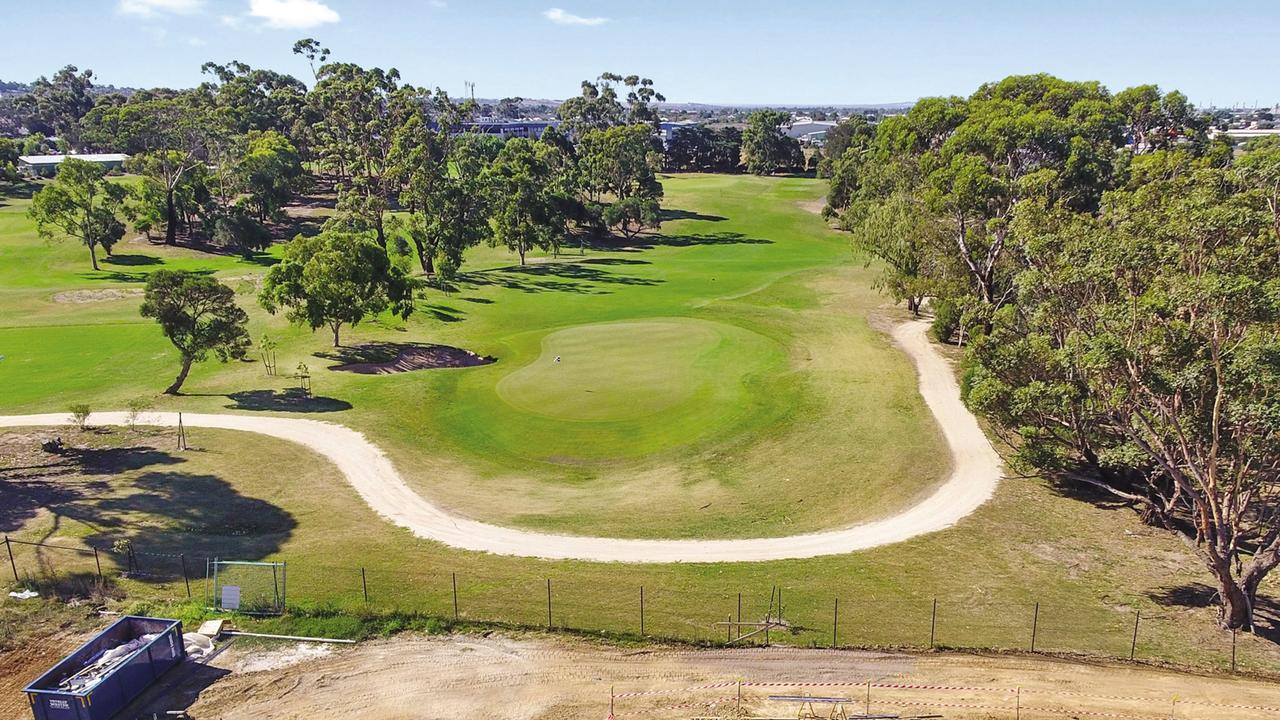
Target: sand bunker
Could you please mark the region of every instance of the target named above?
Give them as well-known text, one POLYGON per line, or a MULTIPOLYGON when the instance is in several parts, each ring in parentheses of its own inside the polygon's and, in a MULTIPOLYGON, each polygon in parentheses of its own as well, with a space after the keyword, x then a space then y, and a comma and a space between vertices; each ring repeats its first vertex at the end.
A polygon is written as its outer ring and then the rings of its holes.
POLYGON ((394 358, 378 362, 358 362, 332 366, 331 370, 350 372, 361 374, 390 374, 429 369, 473 367, 492 363, 497 360, 491 357, 481 356, 463 349, 444 345, 418 345, 401 348, 394 358))
POLYGON ((143 296, 143 290, 139 288, 127 288, 123 289, 91 289, 66 291, 55 294, 52 299, 57 303, 83 304, 88 303, 117 301, 143 296))

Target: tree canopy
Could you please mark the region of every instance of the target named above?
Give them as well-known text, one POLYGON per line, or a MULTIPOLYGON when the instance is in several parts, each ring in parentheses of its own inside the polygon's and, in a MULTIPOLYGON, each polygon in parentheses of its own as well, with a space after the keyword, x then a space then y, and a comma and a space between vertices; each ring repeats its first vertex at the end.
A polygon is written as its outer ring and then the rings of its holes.
POLYGON ((247 328, 248 316, 236 303, 234 291, 211 276, 182 271, 158 270, 149 275, 140 312, 142 316, 156 319, 162 331, 178 350, 181 358, 181 369, 174 382, 164 392, 177 395, 186 380, 193 363, 204 361, 212 352, 223 362, 244 357, 250 344, 247 328))

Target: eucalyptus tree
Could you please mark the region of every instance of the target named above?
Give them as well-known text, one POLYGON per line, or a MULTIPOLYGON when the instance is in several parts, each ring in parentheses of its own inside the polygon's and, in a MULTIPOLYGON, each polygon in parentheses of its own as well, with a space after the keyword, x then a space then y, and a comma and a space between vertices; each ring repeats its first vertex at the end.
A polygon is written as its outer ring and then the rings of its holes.
POLYGON ((791 123, 791 114, 782 111, 772 110, 760 110, 749 114, 742 138, 742 148, 748 172, 758 175, 770 175, 779 170, 794 166, 800 150, 798 141, 787 136, 782 129, 791 123))
POLYGON ((494 138, 455 131, 474 113, 474 104, 470 99, 459 104, 438 89, 431 99, 430 114, 425 107, 410 114, 397 130, 393 147, 393 156, 403 186, 399 203, 409 211, 405 233, 413 244, 423 273, 438 274, 442 280, 451 279, 461 265, 465 250, 488 240, 492 233, 490 225, 490 193, 486 170, 498 153, 492 144, 494 138))
POLYGON ((522 138, 514 138, 507 141, 487 173, 493 186, 493 243, 503 245, 519 255, 521 265, 525 264, 527 252, 535 248, 558 250, 565 236, 565 219, 554 191, 555 172, 551 156, 556 150, 549 144, 522 138))
POLYGON ((104 169, 97 164, 74 158, 68 158, 59 165, 57 176, 34 195, 29 212, 41 236, 51 238, 60 234, 78 239, 89 251, 93 270, 99 270, 96 248, 101 247, 109 254, 112 246, 123 237, 125 229, 119 218, 124 209, 125 188, 106 179, 104 169))
POLYGON ((191 177, 206 170, 210 138, 219 132, 224 116, 209 110, 197 93, 184 93, 168 97, 140 96, 120 105, 97 108, 86 119, 86 133, 100 143, 116 142, 126 151, 135 154, 130 160, 131 168, 154 181, 163 192, 165 208, 165 242, 174 245, 179 224, 178 196, 184 185, 191 187, 191 177))
POLYGON ((73 148, 77 149, 81 147, 80 121, 94 108, 93 83, 93 71, 88 69, 81 71, 74 65, 67 65, 49 78, 42 76, 32 84, 30 93, 17 100, 30 116, 36 118, 73 148))
POLYGON ((385 250, 366 236, 327 231, 315 236, 298 235, 286 246, 281 261, 267 272, 259 298, 260 305, 272 314, 284 310, 290 322, 316 329, 326 326, 332 334, 334 348, 340 346, 340 331, 345 326, 355 326, 367 318, 388 311, 403 319, 409 317, 413 311, 414 281, 390 261, 385 250))
POLYGON ((1017 277, 1017 301, 994 314, 991 332, 975 340, 967 361, 966 400, 1011 436, 1016 462, 1075 483, 1091 486, 1134 506, 1144 518, 1184 540, 1216 580, 1223 627, 1251 629, 1259 585, 1280 562, 1280 280, 1279 238, 1264 200, 1225 170, 1198 163, 1179 173, 1106 194, 1099 217, 1038 201, 1021 205, 1015 221, 1030 265, 1017 277))
POLYGON ((151 273, 148 277, 140 310, 142 316, 156 319, 163 333, 180 353, 181 367, 175 381, 163 392, 178 395, 194 362, 203 362, 212 352, 223 362, 244 357, 250 344, 247 328, 248 314, 236 304, 234 291, 214 278, 197 273, 162 269, 151 273))

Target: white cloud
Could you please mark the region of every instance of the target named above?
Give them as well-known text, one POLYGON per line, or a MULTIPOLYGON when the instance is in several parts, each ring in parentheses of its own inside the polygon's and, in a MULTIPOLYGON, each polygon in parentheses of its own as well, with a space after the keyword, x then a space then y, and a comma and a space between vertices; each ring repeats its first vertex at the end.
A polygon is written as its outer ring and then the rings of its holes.
POLYGON ((306 29, 329 23, 336 23, 341 19, 337 12, 319 0, 249 0, 249 15, 264 20, 269 27, 284 29, 306 29))
POLYGON ((554 23, 564 25, 598 26, 608 22, 610 19, 603 17, 584 17, 570 13, 560 8, 551 8, 543 12, 544 17, 554 23))
POLYGON ((119 0, 118 11, 122 13, 136 15, 144 17, 152 17, 159 13, 164 12, 180 14, 191 14, 200 10, 204 4, 204 0, 119 0))
POLYGON ((207 41, 200 37, 193 36, 188 38, 188 44, 191 46, 198 47, 207 46, 207 41))

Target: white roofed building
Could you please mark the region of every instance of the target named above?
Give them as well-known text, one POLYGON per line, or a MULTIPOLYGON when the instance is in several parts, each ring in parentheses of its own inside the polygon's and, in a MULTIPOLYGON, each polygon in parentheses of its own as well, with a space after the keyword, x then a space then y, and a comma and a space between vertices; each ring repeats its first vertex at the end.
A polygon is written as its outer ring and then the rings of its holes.
POLYGON ((22 174, 32 177, 53 177, 56 173, 57 167, 68 158, 73 158, 101 165, 108 170, 121 170, 129 155, 121 153, 66 155, 62 154, 46 155, 24 155, 19 157, 17 167, 22 174))

